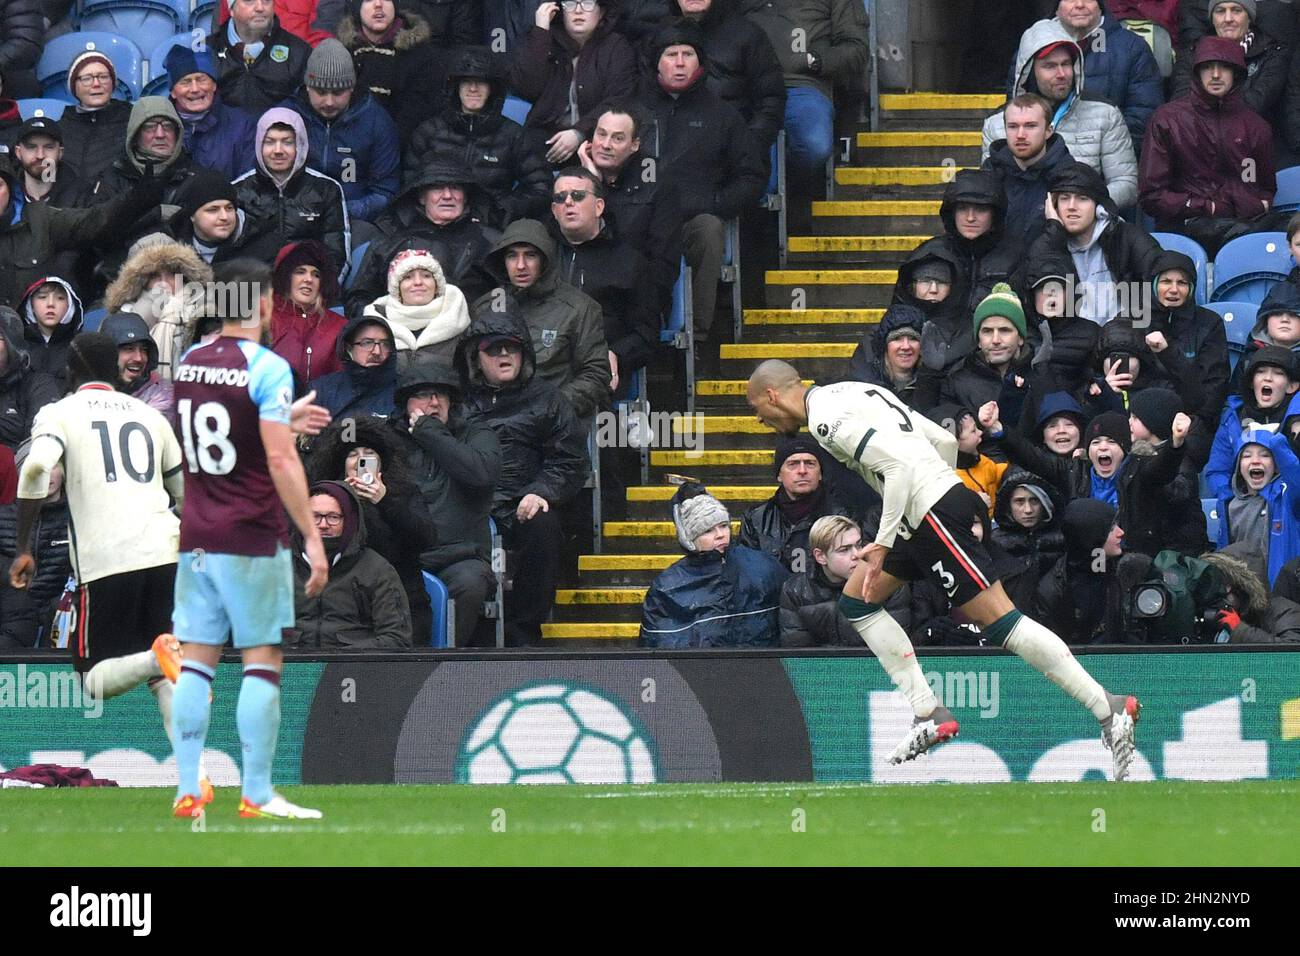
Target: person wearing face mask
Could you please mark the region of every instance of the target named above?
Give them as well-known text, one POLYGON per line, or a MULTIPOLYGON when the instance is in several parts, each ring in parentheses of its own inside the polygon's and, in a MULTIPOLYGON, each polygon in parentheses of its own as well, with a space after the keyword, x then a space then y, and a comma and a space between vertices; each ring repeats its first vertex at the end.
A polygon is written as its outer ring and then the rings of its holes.
POLYGON ((367 545, 366 525, 354 494, 348 486, 335 481, 318 481, 309 487, 311 514, 319 530, 331 573, 323 591, 314 597, 307 596, 303 588, 311 572, 299 531, 292 532, 295 603, 294 626, 284 630, 283 645, 288 651, 410 649, 412 645, 411 619, 408 603, 398 575, 391 565, 367 545))
POLYGON ((314 379, 340 371, 342 367, 337 347, 338 339, 348 322, 343 316, 330 310, 330 306, 339 301, 341 295, 326 248, 318 242, 307 240, 285 246, 277 255, 272 275, 274 306, 271 328, 271 349, 290 363, 300 393, 306 384, 314 379))
POLYGON ((537 7, 534 23, 515 55, 508 78, 510 88, 533 104, 525 123, 525 131, 530 134, 533 150, 542 152, 550 164, 563 166, 571 159, 584 141, 590 138, 600 106, 609 98, 633 95, 636 85, 636 57, 628 41, 615 30, 615 15, 608 12, 609 0, 546 0, 537 7))
POLYGON ((394 258, 388 272, 388 293, 367 306, 363 314, 385 318, 394 332, 396 349, 402 352, 428 354, 437 360, 449 364, 453 361, 458 338, 470 325, 469 311, 463 293, 456 286, 448 284, 438 260, 426 249, 402 250, 394 258))
POLYGON ((351 253, 351 231, 345 196, 339 183, 325 174, 307 166, 309 143, 303 119, 292 109, 277 107, 266 111, 258 121, 255 140, 258 145, 257 165, 234 181, 238 207, 246 212, 245 255, 269 261, 289 242, 310 239, 320 241, 331 255, 331 271, 341 277, 349 265, 351 253))
POLYGON ((504 612, 507 646, 537 645, 541 640, 541 627, 552 609, 564 541, 560 512, 580 492, 589 472, 585 431, 557 387, 535 376, 535 363, 528 331, 518 317, 507 312, 487 312, 475 319, 457 347, 456 363, 465 397, 464 408, 467 422, 488 424, 496 435, 502 453, 502 471, 494 491, 492 515, 517 568, 504 612))

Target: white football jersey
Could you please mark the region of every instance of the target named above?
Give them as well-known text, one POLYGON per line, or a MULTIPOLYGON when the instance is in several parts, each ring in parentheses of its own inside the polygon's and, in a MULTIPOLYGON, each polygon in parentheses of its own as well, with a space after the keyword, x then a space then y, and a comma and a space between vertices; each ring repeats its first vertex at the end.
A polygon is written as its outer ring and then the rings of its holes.
POLYGON ((909 538, 928 512, 953 486, 963 484, 954 470, 958 442, 950 432, 911 409, 884 387, 857 382, 845 382, 811 388, 805 395, 809 432, 838 460, 861 475, 883 498, 882 516, 875 542, 892 549, 896 537, 909 538))
POLYGON ((47 496, 51 469, 61 462, 64 470, 64 492, 69 504, 72 567, 80 585, 114 575, 176 562, 179 539, 179 519, 171 510, 171 497, 180 502, 183 491, 181 447, 167 419, 145 403, 99 382, 82 386, 78 391, 40 409, 34 420, 31 448, 20 475, 19 498, 42 499, 47 496))

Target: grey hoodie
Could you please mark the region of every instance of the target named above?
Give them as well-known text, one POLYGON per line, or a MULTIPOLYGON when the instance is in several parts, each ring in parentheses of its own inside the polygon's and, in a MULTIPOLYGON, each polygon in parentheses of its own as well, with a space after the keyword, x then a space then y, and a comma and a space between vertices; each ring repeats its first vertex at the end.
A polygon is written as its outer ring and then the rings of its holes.
MULTIPOLYGON (((1023 33, 1017 54, 1015 94, 1025 93, 1031 84, 1035 56, 1041 49, 1058 42, 1068 42, 1076 48, 1073 96, 1063 116, 1056 121, 1055 132, 1061 136, 1073 158, 1094 168, 1101 174, 1117 207, 1123 209, 1134 206, 1138 197, 1137 161, 1131 137, 1122 113, 1112 104, 1082 98, 1084 81, 1083 56, 1069 33, 1054 19, 1038 21, 1023 33)), ((981 162, 988 159, 993 141, 1007 139, 1003 111, 1000 107, 983 125, 981 162)))
POLYGON ((484 267, 502 284, 482 295, 472 304, 471 313, 475 319, 488 311, 509 309, 522 318, 529 330, 536 358, 537 375, 556 386, 570 402, 580 420, 609 405, 611 374, 600 306, 590 297, 560 277, 558 251, 544 224, 533 219, 519 219, 509 225, 485 257, 484 267), (540 252, 543 262, 540 277, 526 289, 516 289, 510 284, 503 260, 508 246, 526 242, 540 252))

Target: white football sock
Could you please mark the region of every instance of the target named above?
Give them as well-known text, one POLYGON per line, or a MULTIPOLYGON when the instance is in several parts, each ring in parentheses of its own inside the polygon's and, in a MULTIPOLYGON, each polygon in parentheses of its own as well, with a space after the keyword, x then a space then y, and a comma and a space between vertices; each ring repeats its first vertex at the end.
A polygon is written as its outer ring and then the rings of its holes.
POLYGON ((848 619, 850 624, 874 653, 894 683, 909 701, 916 717, 928 717, 938 705, 938 701, 926 680, 918 664, 912 644, 904 629, 882 608, 862 618, 848 619))
POLYGON ((86 675, 84 683, 87 691, 100 700, 110 699, 127 692, 152 677, 159 676, 162 672, 152 649, 134 654, 105 660, 95 665, 86 675))
POLYGON ((1050 630, 1022 614, 1008 636, 1005 644, 1006 648, 1019 656, 1084 706, 1101 722, 1112 714, 1105 690, 1083 667, 1064 642, 1050 630))

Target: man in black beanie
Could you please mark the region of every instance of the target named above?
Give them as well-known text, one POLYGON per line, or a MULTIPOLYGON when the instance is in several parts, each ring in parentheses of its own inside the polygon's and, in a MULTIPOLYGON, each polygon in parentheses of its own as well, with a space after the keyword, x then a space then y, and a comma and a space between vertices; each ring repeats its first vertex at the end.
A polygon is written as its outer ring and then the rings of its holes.
POLYGON ((668 177, 677 189, 683 226, 682 235, 683 254, 693 271, 692 303, 697 347, 708 342, 712 330, 725 241, 725 223, 758 201, 766 182, 761 147, 756 143, 741 112, 707 89, 703 34, 696 25, 687 22, 668 24, 655 33, 646 47, 651 74, 644 78, 644 101, 658 123, 659 175, 668 177))
POLYGON ((848 515, 849 511, 830 491, 823 479, 823 468, 820 447, 812 438, 800 436, 778 438, 774 455, 774 467, 779 487, 770 499, 748 510, 743 517, 738 543, 776 558, 790 571, 803 574, 810 567, 811 555, 808 545, 809 532, 814 522, 827 515, 848 515))
POLYGON ((212 264, 237 257, 242 246, 245 218, 243 211, 238 208, 236 189, 221 173, 203 171, 196 174, 188 181, 178 197, 179 208, 170 221, 170 234, 181 243, 190 245, 206 263, 212 264))
POLYGON ((1108 637, 1108 623, 1116 619, 1107 613, 1117 594, 1116 570, 1123 546, 1124 530, 1116 521, 1116 511, 1111 504, 1091 499, 1075 499, 1065 507, 1062 522, 1067 550, 1041 582, 1038 590, 1035 616, 1067 643, 1073 645, 1105 642, 1108 637))

